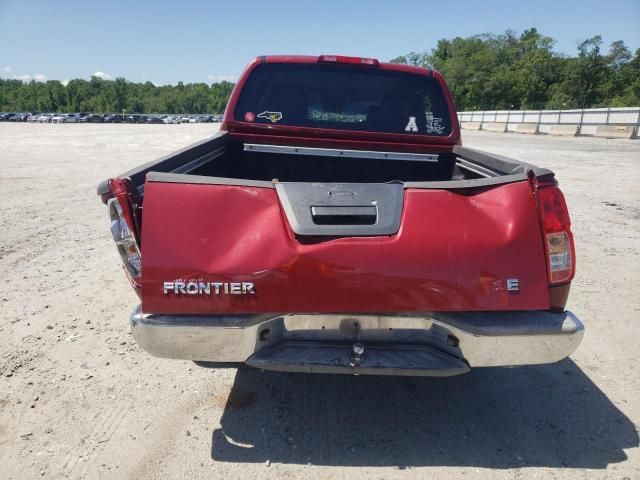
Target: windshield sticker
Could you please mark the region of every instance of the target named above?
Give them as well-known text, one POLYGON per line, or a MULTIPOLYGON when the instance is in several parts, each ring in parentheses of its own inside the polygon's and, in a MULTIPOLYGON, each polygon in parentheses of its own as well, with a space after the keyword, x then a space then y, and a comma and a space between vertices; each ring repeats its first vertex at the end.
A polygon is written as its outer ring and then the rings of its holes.
POLYGON ((442 122, 442 118, 436 117, 431 118, 427 119, 426 134, 435 134, 440 135, 444 132, 445 128, 442 122))
POLYGON ((246 112, 244 116, 245 121, 250 123, 254 121, 255 119, 255 114, 252 112, 246 112))
POLYGON ((418 128, 416 122, 416 117, 410 116, 407 124, 405 128, 406 133, 407 132, 418 132, 418 128))
POLYGON ((264 111, 257 116, 257 118, 262 118, 270 120, 273 123, 275 123, 283 118, 282 113, 278 112, 264 111))

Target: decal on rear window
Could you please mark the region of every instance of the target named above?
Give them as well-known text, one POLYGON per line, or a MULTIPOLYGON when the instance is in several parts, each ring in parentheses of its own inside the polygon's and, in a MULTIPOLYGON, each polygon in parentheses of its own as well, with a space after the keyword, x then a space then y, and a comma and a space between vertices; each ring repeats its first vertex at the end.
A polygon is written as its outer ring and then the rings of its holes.
POLYGON ((418 128, 416 122, 416 117, 411 116, 405 128, 406 133, 407 132, 418 132, 418 128))
POLYGON ((255 114, 252 112, 246 112, 244 116, 245 121, 250 123, 254 121, 255 119, 255 114))
POLYGON ((442 135, 445 130, 445 126, 444 126, 442 118, 436 117, 432 117, 431 119, 427 118, 426 133, 431 134, 442 135))
POLYGON ((265 111, 257 115, 258 118, 262 118, 270 120, 272 123, 276 123, 277 121, 281 120, 283 116, 281 112, 277 112, 265 111))

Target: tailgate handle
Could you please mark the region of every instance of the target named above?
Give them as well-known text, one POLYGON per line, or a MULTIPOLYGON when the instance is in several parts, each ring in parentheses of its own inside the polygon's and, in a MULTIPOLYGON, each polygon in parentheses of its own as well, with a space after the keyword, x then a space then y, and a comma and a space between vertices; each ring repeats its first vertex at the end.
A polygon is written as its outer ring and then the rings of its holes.
POLYGON ((275 186, 280 203, 293 233, 298 236, 323 236, 332 237, 393 235, 399 232, 403 209, 404 197, 404 185, 400 183, 320 183, 298 182, 277 182, 275 186))
POLYGON ((377 210, 376 206, 311 206, 311 212, 313 223, 317 225, 375 225, 377 221, 377 210))

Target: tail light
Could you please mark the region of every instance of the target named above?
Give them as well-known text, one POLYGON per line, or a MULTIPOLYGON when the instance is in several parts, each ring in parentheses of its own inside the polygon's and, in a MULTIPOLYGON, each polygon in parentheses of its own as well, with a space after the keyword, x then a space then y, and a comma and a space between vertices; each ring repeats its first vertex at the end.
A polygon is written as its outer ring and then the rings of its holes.
POLYGON ((573 277, 575 272, 575 252, 573 238, 570 228, 570 220, 565 200, 561 191, 557 186, 541 187, 537 193, 541 221, 547 258, 547 270, 550 284, 568 283, 573 277))
POLYGON ((134 232, 132 223, 126 214, 118 198, 113 198, 108 201, 108 207, 111 224, 111 232, 124 266, 130 278, 130 280, 137 284, 137 279, 141 273, 141 259, 140 250, 134 232))

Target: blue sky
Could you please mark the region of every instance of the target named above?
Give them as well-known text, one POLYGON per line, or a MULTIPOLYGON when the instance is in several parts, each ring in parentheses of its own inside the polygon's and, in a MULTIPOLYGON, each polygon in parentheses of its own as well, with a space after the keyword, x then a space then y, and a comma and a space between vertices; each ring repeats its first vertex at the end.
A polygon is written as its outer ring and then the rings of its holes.
POLYGON ((521 31, 532 26, 557 40, 556 50, 573 55, 580 41, 596 34, 602 34, 605 44, 622 38, 632 50, 640 47, 640 0, 593 1, 537 0, 524 2, 491 0, 387 1, 307 1, 247 0, 243 1, 133 0, 86 1, 0 0, 0 76, 10 78, 67 80, 71 78, 86 78, 98 72, 105 78, 123 76, 132 81, 152 81, 158 84, 185 82, 211 82, 223 79, 235 80, 249 60, 257 55, 286 53, 305 54, 335 53, 376 57, 383 61, 413 51, 430 50, 440 39, 488 32, 499 33, 508 28, 521 31))

